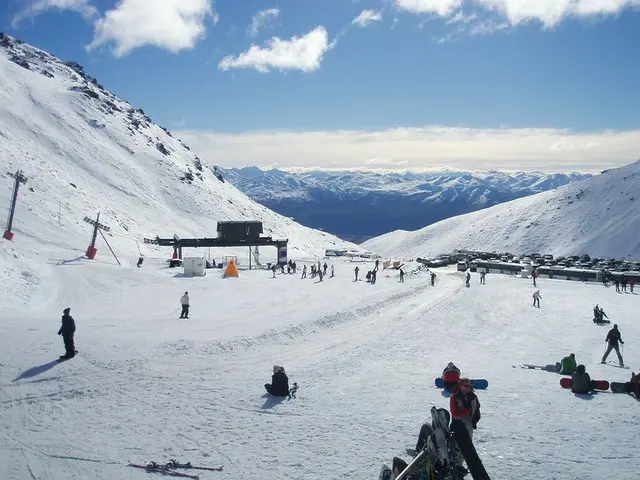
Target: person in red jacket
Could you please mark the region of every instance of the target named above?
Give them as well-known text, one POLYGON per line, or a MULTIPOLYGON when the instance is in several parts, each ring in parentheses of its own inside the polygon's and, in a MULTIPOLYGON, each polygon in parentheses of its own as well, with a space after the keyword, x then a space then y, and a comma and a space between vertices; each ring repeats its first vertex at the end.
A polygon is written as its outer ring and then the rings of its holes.
MULTIPOLYGON (((450 412, 453 420, 461 420, 467 429, 471 440, 473 436, 473 430, 477 428, 477 424, 481 417, 480 410, 480 403, 478 398, 474 392, 469 378, 461 378, 453 394, 450 398, 450 412)), ((462 470, 462 466, 463 458, 461 452, 456 447, 456 455, 455 462, 457 467, 462 470)))
POLYGON ((453 362, 449 362, 445 368, 442 373, 442 377, 446 389, 453 389, 458 382, 460 378, 460 371, 453 362))

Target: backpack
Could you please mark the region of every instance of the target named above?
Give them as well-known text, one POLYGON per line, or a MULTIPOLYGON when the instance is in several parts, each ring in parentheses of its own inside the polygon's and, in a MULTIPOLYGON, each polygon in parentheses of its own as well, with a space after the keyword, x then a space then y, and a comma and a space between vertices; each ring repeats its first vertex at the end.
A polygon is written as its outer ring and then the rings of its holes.
POLYGON ((432 425, 434 432, 427 440, 427 447, 429 470, 429 478, 436 480, 452 478, 452 474, 454 469, 455 443, 449 427, 451 420, 451 415, 447 409, 431 407, 432 425))

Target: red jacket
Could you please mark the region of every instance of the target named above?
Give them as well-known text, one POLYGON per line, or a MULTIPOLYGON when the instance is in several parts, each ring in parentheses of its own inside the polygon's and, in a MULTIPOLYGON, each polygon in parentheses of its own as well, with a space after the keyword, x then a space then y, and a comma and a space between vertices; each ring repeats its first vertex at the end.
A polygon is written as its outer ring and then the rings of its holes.
POLYGON ((480 419, 480 403, 476 395, 471 393, 466 400, 460 390, 457 390, 450 398, 450 412, 453 418, 465 419, 469 419, 474 426, 480 419))

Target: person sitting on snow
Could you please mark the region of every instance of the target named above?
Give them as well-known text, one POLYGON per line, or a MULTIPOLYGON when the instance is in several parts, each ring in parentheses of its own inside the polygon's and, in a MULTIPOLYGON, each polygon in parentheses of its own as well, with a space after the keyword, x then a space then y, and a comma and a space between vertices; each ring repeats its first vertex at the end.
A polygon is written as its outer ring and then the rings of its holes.
POLYGON ((584 394, 589 393, 593 388, 593 382, 589 375, 586 371, 585 366, 581 364, 582 365, 578 365, 575 371, 572 376, 571 390, 573 393, 584 394))
POLYGON ((594 308, 594 320, 593 318, 594 323, 605 323, 604 318, 605 316, 608 320, 608 317, 601 307, 600 308, 597 304, 594 308))
POLYGON ((455 366, 454 362, 449 362, 445 368, 442 373, 442 378, 444 382, 445 389, 452 389, 458 382, 460 378, 460 372, 459 368, 455 366))
POLYGON ((556 362, 555 367, 556 365, 556 372, 565 375, 570 375, 574 373, 576 369, 576 365, 575 354, 571 353, 570 355, 563 358, 560 362, 556 362))
POLYGON ((276 365, 273 366, 272 384, 265 384, 264 386, 267 392, 272 395, 284 397, 289 395, 289 391, 288 378, 285 372, 284 367, 276 365))

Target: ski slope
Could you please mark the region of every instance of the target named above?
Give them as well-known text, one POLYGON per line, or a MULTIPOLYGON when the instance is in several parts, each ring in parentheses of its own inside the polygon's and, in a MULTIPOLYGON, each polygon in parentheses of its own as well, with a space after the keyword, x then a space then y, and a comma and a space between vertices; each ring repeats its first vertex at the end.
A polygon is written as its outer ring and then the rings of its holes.
POLYGON ((588 254, 593 257, 640 259, 640 239, 637 234, 640 223, 640 210, 637 206, 640 190, 640 160, 629 165, 606 171, 595 177, 571 183, 553 190, 508 202, 475 212, 446 219, 415 231, 397 231, 388 233, 364 242, 361 246, 384 256, 400 258, 428 258, 441 254, 451 253, 455 249, 509 252, 514 254, 549 253, 559 256, 588 254))
MULTIPOLYGON (((273 275, 265 270, 241 270, 239 277, 223 279, 220 270, 199 278, 185 277, 159 259, 149 258, 141 269, 82 259, 52 265, 28 306, 2 302, 0 329, 0 413, 0 460, 3 479, 148 479, 156 476, 127 466, 127 462, 167 461, 171 458, 209 466, 224 465, 224 472, 202 472, 201 479, 376 479, 381 465, 414 446, 421 423, 429 417, 429 406, 448 407, 448 398, 432 384, 448 361, 454 361, 466 375, 489 379, 489 389, 478 392, 483 414, 473 440, 493 479, 636 479, 640 463, 637 455, 638 401, 626 395, 603 392, 581 398, 560 387, 558 374, 512 368, 513 363, 551 364, 572 351, 594 379, 625 382, 633 371, 599 363, 607 330, 590 322, 592 305, 597 301, 620 327, 625 346, 625 361, 636 372, 640 366, 640 326, 637 321, 638 295, 616 293, 614 288, 557 280, 539 280, 543 308, 532 308, 530 280, 490 273, 483 287, 473 273, 471 288, 463 288, 463 273, 440 269, 435 287, 430 287, 427 272, 408 265, 405 283, 398 283, 397 271, 380 271, 376 285, 353 281, 353 263, 333 259, 337 275, 320 283, 294 275, 273 275), (262 395, 274 364, 284 365, 291 381, 300 383, 297 399, 280 401, 262 395), (77 324, 76 346, 80 353, 68 362, 53 362, 63 351, 61 337, 56 336, 62 308, 69 306, 77 324), (178 320, 179 297, 187 289, 192 300, 190 319, 178 320)), ((360 263, 361 274, 373 264, 360 263)))

